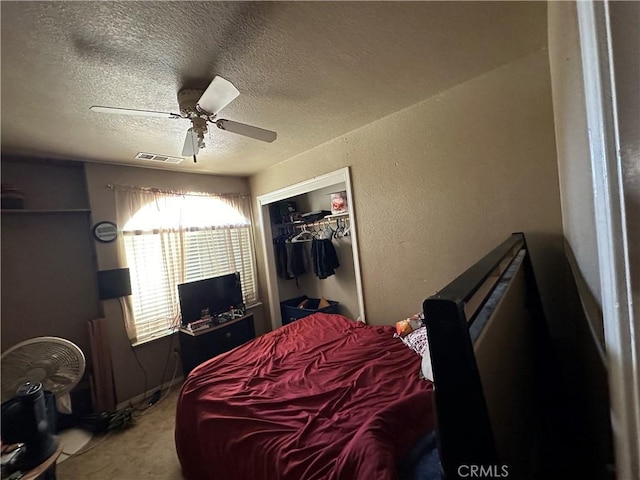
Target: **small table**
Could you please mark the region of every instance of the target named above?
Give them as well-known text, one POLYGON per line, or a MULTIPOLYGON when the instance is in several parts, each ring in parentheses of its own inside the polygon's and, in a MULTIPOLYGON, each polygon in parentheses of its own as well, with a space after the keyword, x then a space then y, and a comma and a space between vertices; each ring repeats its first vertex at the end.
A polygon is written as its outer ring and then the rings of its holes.
POLYGON ((179 328, 179 337, 184 378, 198 365, 220 354, 230 350, 255 338, 254 316, 251 312, 241 317, 204 329, 193 331, 183 328, 179 328))
POLYGON ((56 464, 57 460, 61 454, 63 449, 62 443, 60 442, 57 449, 53 454, 40 464, 29 471, 24 473, 20 480, 34 480, 38 479, 49 480, 56 480, 56 464))

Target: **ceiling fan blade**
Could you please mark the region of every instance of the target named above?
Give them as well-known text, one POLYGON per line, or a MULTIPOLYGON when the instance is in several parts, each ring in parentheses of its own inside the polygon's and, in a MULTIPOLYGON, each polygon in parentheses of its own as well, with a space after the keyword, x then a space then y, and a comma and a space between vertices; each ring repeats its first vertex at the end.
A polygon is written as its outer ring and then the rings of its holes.
POLYGON ((218 128, 227 131, 252 138, 262 141, 272 143, 277 137, 277 133, 272 131, 249 125, 233 121, 222 119, 218 119, 215 123, 218 128))
POLYGON ((198 102, 198 107, 211 115, 215 115, 238 96, 240 93, 232 83, 219 76, 216 76, 204 92, 198 102))
POLYGON ((182 156, 189 157, 194 155, 198 153, 199 149, 198 144, 197 134, 193 133, 193 128, 189 128, 186 135, 185 139, 184 148, 183 146, 182 156))
POLYGON ((94 112, 116 114, 126 115, 145 116, 168 118, 182 118, 181 115, 175 113, 140 110, 114 107, 96 106, 91 106, 89 109, 94 112))

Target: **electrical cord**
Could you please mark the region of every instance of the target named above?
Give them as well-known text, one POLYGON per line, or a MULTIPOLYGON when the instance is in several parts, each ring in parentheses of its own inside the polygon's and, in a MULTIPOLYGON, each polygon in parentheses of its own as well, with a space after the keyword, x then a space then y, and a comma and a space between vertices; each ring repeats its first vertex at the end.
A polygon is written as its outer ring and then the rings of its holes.
POLYGON ((171 390, 171 388, 175 380, 177 374, 178 366, 178 355, 176 351, 176 357, 174 365, 174 371, 171 379, 169 383, 169 385, 165 394, 158 402, 158 403, 163 400, 167 398, 171 390))
POLYGON ((134 414, 134 419, 139 418, 147 414, 151 410, 158 405, 168 397, 177 374, 178 367, 177 356, 176 352, 176 361, 175 361, 173 374, 168 386, 164 394, 159 397, 157 401, 152 404, 141 410, 137 410, 134 414))
MULTIPOLYGON (((143 374, 144 380, 144 389, 142 399, 138 405, 137 408, 141 406, 144 402, 147 396, 148 388, 148 379, 146 370, 143 366, 139 359, 135 348, 131 344, 131 349, 135 358, 136 362, 141 370, 143 374)), ((118 298, 120 304, 122 315, 126 324, 126 312, 123 301, 122 296, 118 298)))
MULTIPOLYGON (((172 377, 166 390, 163 395, 160 390, 157 401, 151 403, 145 408, 140 408, 147 400, 148 385, 147 380, 147 373, 140 361, 135 350, 132 345, 132 350, 137 363, 144 375, 144 390, 142 399, 136 407, 131 404, 124 408, 111 413, 107 412, 96 414, 87 415, 82 418, 80 426, 90 431, 97 432, 102 432, 106 431, 106 433, 100 440, 89 446, 74 453, 63 451, 61 452, 69 457, 76 457, 84 454, 92 450, 106 441, 114 431, 120 431, 134 424, 137 419, 147 414, 151 408, 159 404, 168 397, 177 374, 179 353, 173 350, 173 336, 172 334, 169 343, 169 350, 166 358, 161 380, 160 385, 162 386, 169 362, 172 354, 175 356, 174 367, 172 377)), ((125 309, 121 299, 119 299, 124 319, 125 313, 125 309)))
POLYGON ((113 431, 122 430, 130 426, 133 422, 134 418, 133 419, 134 407, 128 406, 119 410, 108 412, 103 412, 85 415, 80 418, 78 423, 78 427, 96 433, 101 433, 109 431, 113 431))
POLYGON ((167 396, 172 384, 176 377, 178 358, 178 352, 173 350, 173 331, 169 340, 169 347, 160 381, 160 385, 157 391, 149 397, 147 398, 145 389, 145 394, 140 404, 136 407, 136 411, 145 411, 158 403, 167 396), (176 358, 174 364, 174 372, 164 397, 162 393, 162 388, 169 363, 172 354, 174 354, 176 358), (146 403, 146 405, 142 405, 146 403))
POLYGON ((144 376, 144 389, 142 393, 142 398, 138 404, 134 408, 136 409, 141 408, 147 398, 148 389, 147 376, 147 372, 140 362, 140 359, 138 358, 138 354, 132 344, 131 349, 138 365, 144 376))
POLYGON ((169 362, 169 360, 173 351, 173 340, 174 338, 173 331, 170 335, 169 343, 169 347, 164 366, 163 371, 160 382, 161 387, 162 386, 164 381, 165 376, 169 362))
POLYGON ((92 450, 106 441, 114 431, 121 431, 135 424, 134 409, 130 407, 126 407, 122 409, 111 413, 105 412, 94 414, 90 414, 83 417, 79 423, 79 427, 95 433, 99 433, 106 432, 101 440, 75 453, 67 452, 63 450, 62 453, 70 457, 80 456, 92 450))
POLYGON ((131 348, 135 358, 136 362, 141 370, 142 370, 144 378, 144 387, 142 399, 138 405, 137 404, 136 408, 139 408, 144 402, 147 396, 148 390, 148 386, 147 373, 140 361, 135 350, 132 345, 132 347, 131 348))
MULTIPOLYGON (((172 353, 174 353, 173 348, 173 331, 170 335, 169 348, 163 369, 162 375, 160 381, 160 388, 152 395, 148 397, 148 375, 146 370, 140 361, 135 348, 131 345, 135 360, 143 374, 144 380, 144 388, 142 397, 136 406, 130 403, 122 412, 126 412, 128 409, 132 409, 131 418, 122 422, 126 423, 133 418, 133 412, 143 412, 167 397, 177 373, 178 356, 176 351, 176 358, 174 364, 174 372, 166 392, 162 396, 162 387, 172 353), (154 397, 158 398, 153 402, 154 397)), ((176 314, 169 328, 175 330, 179 325, 180 319, 180 315, 176 314)), ((126 320, 126 312, 122 298, 119 298, 120 305, 123 318, 126 320)))

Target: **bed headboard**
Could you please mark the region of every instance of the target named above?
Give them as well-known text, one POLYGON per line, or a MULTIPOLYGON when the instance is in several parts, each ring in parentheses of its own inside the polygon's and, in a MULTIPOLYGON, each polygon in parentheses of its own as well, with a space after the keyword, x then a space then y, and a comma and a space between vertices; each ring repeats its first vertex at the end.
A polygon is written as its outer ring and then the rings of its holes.
POLYGON ((435 387, 435 401, 438 447, 445 478, 468 478, 474 472, 500 477, 525 478, 532 473, 532 443, 537 412, 536 402, 537 360, 539 354, 538 339, 546 328, 523 233, 516 233, 510 237, 440 291, 423 302, 435 387))

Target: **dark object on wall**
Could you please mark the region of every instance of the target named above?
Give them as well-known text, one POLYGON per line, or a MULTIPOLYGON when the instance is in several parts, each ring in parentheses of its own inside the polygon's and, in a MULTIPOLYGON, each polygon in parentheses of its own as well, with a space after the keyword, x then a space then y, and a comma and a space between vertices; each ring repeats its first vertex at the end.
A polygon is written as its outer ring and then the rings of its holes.
POLYGON ((1 209, 24 209, 24 195, 20 189, 11 184, 6 183, 2 183, 1 188, 1 209))
POLYGON ((302 318, 318 312, 327 313, 338 313, 339 302, 329 300, 329 306, 322 308, 318 308, 321 299, 314 298, 310 298, 305 295, 304 296, 298 297, 281 302, 281 306, 282 324, 285 325, 302 318), (297 307, 305 301, 304 307, 297 307))
POLYGON ((129 268, 123 268, 119 269, 105 270, 98 272, 98 280, 99 296, 100 300, 104 300, 132 295, 131 288, 129 268))
POLYGON ((3 443, 25 443, 20 451, 11 461, 7 469, 3 466, 3 474, 8 473, 7 470, 15 471, 29 471, 42 463, 54 454, 58 447, 58 440, 52 433, 52 426, 47 413, 44 391, 41 383, 26 383, 17 391, 17 397, 2 403, 2 430, 1 434, 3 443))
POLYGON ((1 209, 24 209, 24 199, 20 198, 4 197, 4 195, 1 199, 1 209))
POLYGON ((92 231, 95 239, 101 242, 105 243, 109 243, 115 241, 118 233, 116 224, 112 222, 107 221, 103 221, 95 224, 93 227, 92 231))

